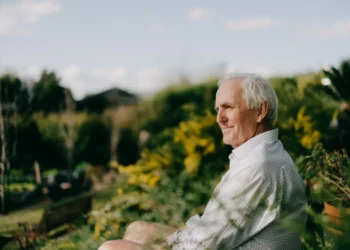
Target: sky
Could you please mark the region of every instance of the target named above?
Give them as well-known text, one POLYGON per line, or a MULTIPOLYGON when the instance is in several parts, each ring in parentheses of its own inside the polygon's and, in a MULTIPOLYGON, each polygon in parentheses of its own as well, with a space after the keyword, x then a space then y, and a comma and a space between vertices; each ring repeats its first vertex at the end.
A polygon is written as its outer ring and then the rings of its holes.
POLYGON ((341 60, 350 58, 350 0, 267 1, 204 0, 200 1, 182 0, 173 1, 155 0, 142 1, 128 0, 0 0, 0 73, 12 72, 29 82, 37 80, 44 69, 55 71, 61 80, 61 85, 71 88, 75 99, 82 99, 85 95, 103 91, 110 88, 117 87, 141 95, 151 94, 185 77, 194 82, 202 81, 213 76, 219 76, 232 72, 253 72, 264 76, 296 74, 319 70, 330 65, 338 66, 341 60))

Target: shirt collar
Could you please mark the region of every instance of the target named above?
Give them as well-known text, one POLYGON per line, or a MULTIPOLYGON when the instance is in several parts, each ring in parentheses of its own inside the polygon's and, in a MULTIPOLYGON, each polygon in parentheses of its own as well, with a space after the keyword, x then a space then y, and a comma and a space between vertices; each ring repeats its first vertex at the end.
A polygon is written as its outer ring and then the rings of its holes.
POLYGON ((278 129, 274 129, 262 133, 255 136, 244 143, 238 147, 232 150, 232 152, 229 157, 230 161, 231 160, 235 157, 239 158, 237 159, 242 159, 246 157, 251 151, 251 149, 264 142, 270 141, 274 141, 278 140, 278 129))

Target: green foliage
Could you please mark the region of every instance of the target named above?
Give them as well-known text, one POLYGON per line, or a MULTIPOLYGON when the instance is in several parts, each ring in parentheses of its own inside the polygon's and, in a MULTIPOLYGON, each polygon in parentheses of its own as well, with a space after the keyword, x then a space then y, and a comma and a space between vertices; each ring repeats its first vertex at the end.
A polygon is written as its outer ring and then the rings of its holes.
POLYGON ((25 118, 19 118, 17 123, 16 128, 14 127, 16 135, 16 154, 12 162, 12 168, 24 168, 27 172, 31 170, 31 166, 33 166, 34 162, 39 159, 42 143, 42 139, 36 121, 30 117, 25 118))
POLYGON ((93 167, 90 163, 86 162, 80 162, 75 168, 74 170, 78 172, 85 170, 89 168, 93 167))
POLYGON ((122 128, 124 129, 120 129, 119 134, 120 132, 120 137, 118 142, 116 151, 118 158, 118 163, 122 165, 129 165, 133 164, 138 160, 139 156, 139 149, 137 137, 136 137, 131 129, 127 128, 122 128))
POLYGON ((343 148, 350 152, 350 92, 350 58, 341 62, 338 69, 332 66, 329 70, 323 70, 323 74, 331 81, 331 86, 323 86, 324 93, 328 94, 328 96, 334 100, 338 101, 338 107, 334 108, 335 112, 334 114, 332 123, 334 128, 333 132, 337 134, 339 139, 334 141, 331 145, 338 149, 343 148))
POLYGON ((82 250, 80 249, 89 250, 95 250, 107 239, 103 238, 96 238, 92 237, 90 227, 86 225, 77 231, 70 234, 65 237, 58 239, 54 239, 47 241, 39 242, 39 243, 36 249, 45 250, 82 250))
MULTIPOLYGON (((12 168, 17 169, 23 169, 27 173, 31 171, 31 167, 38 158, 41 147, 41 137, 36 121, 30 117, 14 116, 4 118, 5 129, 6 149, 5 147, 7 159, 10 161, 12 168)), ((0 146, 3 144, 0 140, 0 146)))
POLYGON ((14 104, 16 107, 16 109, 19 114, 25 114, 29 107, 29 100, 28 89, 26 85, 16 76, 8 73, 0 76, 0 84, 1 88, 0 99, 3 105, 5 105, 4 110, 10 113, 14 112, 14 104))
POLYGON ((318 199, 342 206, 350 207, 350 158, 345 150, 340 151, 328 152, 323 148, 322 144, 317 144, 314 148, 311 155, 308 156, 303 159, 304 162, 300 162, 304 169, 300 169, 301 172, 307 180, 313 179, 314 186, 313 187, 315 192, 313 193, 318 199))
POLYGON ((349 226, 350 228, 349 198, 350 192, 349 188, 350 176, 350 161, 345 151, 340 152, 336 151, 328 152, 323 148, 322 144, 317 144, 309 155, 305 156, 300 156, 297 162, 298 170, 305 182, 309 206, 307 211, 308 217, 307 228, 302 237, 303 243, 306 249, 348 249, 344 247, 350 245, 350 233, 349 226), (324 202, 336 205, 340 210, 340 216, 342 216, 344 224, 335 224, 324 212, 324 202), (339 233, 334 232, 335 228, 344 232, 341 238, 339 233))
POLYGON ((323 70, 324 75, 328 78, 329 78, 332 84, 331 86, 325 86, 324 88, 326 93, 333 98, 341 101, 345 101, 349 103, 350 103, 350 59, 346 60, 345 60, 340 63, 339 69, 332 67, 328 70, 323 70))
POLYGON ((280 138, 286 149, 292 156, 296 156, 308 153, 316 143, 320 141, 324 143, 327 148, 331 148, 335 146, 337 138, 336 134, 329 126, 334 108, 337 107, 337 103, 333 101, 323 92, 321 82, 315 82, 320 77, 314 76, 310 76, 304 75, 300 84, 297 80, 301 77, 291 78, 272 78, 271 83, 274 88, 279 99, 279 105, 277 121, 275 126, 279 128, 280 134, 280 138), (312 81, 306 84, 307 80, 312 81))
POLYGON ((33 95, 31 103, 32 110, 35 112, 43 112, 46 114, 53 112, 58 112, 65 109, 65 89, 60 86, 60 79, 57 77, 55 72, 49 72, 45 70, 41 74, 40 79, 35 83, 32 91, 33 95))
POLYGON ((86 120, 82 123, 79 129, 77 134, 77 138, 75 144, 75 158, 76 162, 80 162, 84 161, 88 162, 93 165, 104 165, 108 163, 110 159, 110 131, 107 124, 98 116, 92 115, 86 120))
POLYGON ((204 115, 207 110, 214 110, 214 104, 217 87, 217 83, 213 81, 197 85, 186 85, 180 88, 172 88, 164 90, 156 95, 152 101, 151 106, 153 110, 150 117, 144 122, 144 126, 143 128, 152 133, 156 133, 170 127, 176 127, 180 122, 188 119, 190 114, 181 109, 180 108, 184 105, 188 105, 193 104, 195 114, 204 115))
POLYGON ((91 212, 90 222, 94 227, 94 231, 95 237, 109 238, 111 234, 114 237, 121 237, 124 232, 126 225, 135 220, 143 220, 157 222, 177 227, 181 227, 186 219, 191 215, 203 212, 203 206, 209 198, 213 187, 218 180, 204 181, 190 181, 191 177, 184 172, 176 177, 164 177, 156 188, 148 191, 135 189, 135 187, 130 186, 124 177, 120 176, 118 183, 117 194, 99 210, 91 212))
POLYGON ((33 183, 11 183, 8 188, 11 193, 14 192, 21 193, 25 191, 30 191, 34 189, 35 188, 35 184, 33 183))
POLYGON ((47 178, 48 177, 52 175, 54 175, 58 173, 59 173, 59 169, 55 168, 51 168, 51 169, 43 171, 42 174, 42 176, 47 178))
POLYGON ((42 113, 37 113, 33 115, 33 117, 37 123, 40 134, 41 134, 42 140, 41 144, 39 148, 40 152, 37 159, 39 162, 42 169, 56 168, 61 169, 67 164, 66 149, 64 143, 64 138, 62 134, 61 125, 60 126, 61 120, 59 114, 51 114, 46 116, 42 113))

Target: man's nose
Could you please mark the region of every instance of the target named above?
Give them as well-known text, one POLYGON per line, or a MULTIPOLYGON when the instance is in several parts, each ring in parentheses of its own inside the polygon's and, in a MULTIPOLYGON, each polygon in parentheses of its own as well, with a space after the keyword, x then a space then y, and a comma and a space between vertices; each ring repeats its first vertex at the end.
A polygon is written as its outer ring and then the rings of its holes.
POLYGON ((227 117, 224 111, 225 110, 219 110, 217 114, 216 120, 218 124, 220 124, 227 121, 227 117))

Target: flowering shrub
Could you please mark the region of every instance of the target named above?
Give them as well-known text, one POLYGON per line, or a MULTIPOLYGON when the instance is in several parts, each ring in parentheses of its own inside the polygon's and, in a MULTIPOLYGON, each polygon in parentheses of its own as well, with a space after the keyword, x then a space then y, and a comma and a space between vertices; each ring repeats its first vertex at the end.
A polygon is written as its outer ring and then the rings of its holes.
POLYGON ((144 150, 141 154, 141 158, 134 165, 124 166, 116 166, 119 172, 125 175, 128 179, 128 184, 131 185, 136 186, 142 189, 151 189, 155 187, 161 178, 164 174, 164 170, 168 167, 170 163, 171 157, 168 147, 162 147, 159 151, 155 152, 149 152, 148 150, 144 150))
POLYGON ((216 126, 215 116, 208 112, 206 117, 197 117, 194 119, 180 123, 179 127, 175 129, 174 134, 174 141, 180 144, 183 148, 185 152, 185 157, 183 161, 185 169, 189 174, 193 175, 197 173, 200 166, 201 160, 205 155, 214 153, 216 149, 215 144, 214 138, 208 135, 207 131, 214 126, 216 126))
POLYGON ((163 176, 168 175, 172 176, 177 175, 184 171, 194 178, 201 176, 204 171, 219 172, 224 168, 219 166, 215 169, 208 170, 209 165, 222 161, 226 158, 222 159, 220 154, 223 144, 217 138, 221 139, 221 134, 218 138, 213 137, 212 131, 216 129, 215 116, 208 111, 206 116, 198 116, 194 115, 192 119, 180 123, 178 127, 164 131, 163 133, 167 133, 171 138, 152 152, 146 149, 141 153, 141 157, 134 165, 124 166, 117 166, 120 173, 128 175, 128 184, 137 186, 144 189, 154 188, 163 176))
POLYGON ((300 141, 300 144, 305 148, 309 150, 313 148, 320 140, 321 134, 318 130, 314 128, 314 124, 311 121, 311 117, 306 114, 305 111, 305 107, 303 107, 298 110, 297 118, 294 124, 294 128, 300 141))
POLYGON ((320 142, 322 138, 320 130, 318 130, 315 123, 311 119, 311 115, 307 114, 305 106, 300 107, 295 115, 296 116, 291 115, 283 120, 277 120, 276 125, 280 131, 280 138, 284 146, 287 150, 292 156, 296 157, 303 154, 307 154, 316 144, 320 142))

